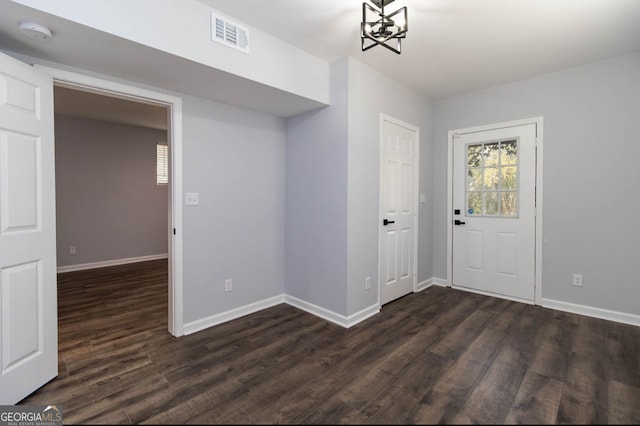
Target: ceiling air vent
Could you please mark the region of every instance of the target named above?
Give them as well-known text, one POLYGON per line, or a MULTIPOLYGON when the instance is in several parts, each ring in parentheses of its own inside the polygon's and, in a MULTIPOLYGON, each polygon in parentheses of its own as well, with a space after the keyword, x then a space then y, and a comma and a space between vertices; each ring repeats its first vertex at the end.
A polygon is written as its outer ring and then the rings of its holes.
POLYGON ((249 33, 248 29, 212 12, 212 40, 216 41, 249 54, 249 33))

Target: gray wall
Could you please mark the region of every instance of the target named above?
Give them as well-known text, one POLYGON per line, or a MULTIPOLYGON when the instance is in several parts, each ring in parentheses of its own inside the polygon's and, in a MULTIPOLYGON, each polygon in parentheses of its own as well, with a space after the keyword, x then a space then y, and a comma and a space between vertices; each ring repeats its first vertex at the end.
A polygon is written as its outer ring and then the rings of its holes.
POLYGON ((290 118, 286 122, 286 256, 285 293, 343 315, 347 312, 346 286, 347 282, 347 164, 348 135, 347 122, 348 117, 347 102, 348 87, 347 60, 343 59, 331 65, 331 106, 290 118))
POLYGON ((635 268, 640 257, 640 221, 635 219, 640 206, 638 122, 640 118, 640 52, 435 102, 433 139, 434 193, 434 276, 446 278, 446 228, 447 130, 538 116, 544 117, 542 291, 542 298, 639 315, 638 295, 640 281, 635 268), (583 274, 583 288, 571 285, 574 271, 583 274))
POLYGON ((184 319, 187 323, 282 294, 284 290, 285 152, 285 128, 283 119, 194 97, 183 96, 183 193, 199 192, 199 206, 183 206, 184 234, 184 319), (224 279, 233 279, 233 292, 224 292, 224 279))
POLYGON ((156 181, 156 142, 166 140, 166 132, 147 128, 72 117, 57 114, 55 118, 57 266, 64 266, 167 253, 168 235, 168 210, 167 186, 157 186, 156 181), (69 253, 69 246, 75 246, 77 251, 75 255, 69 253))
MULTIPOLYGON (((420 191, 430 197, 432 189, 430 163, 431 141, 430 106, 428 100, 400 84, 384 76, 352 58, 342 58, 332 64, 332 105, 323 109, 287 119, 287 200, 285 293, 342 315, 349 316, 377 303, 378 293, 379 145, 380 114, 384 113, 419 127, 421 132, 421 162, 420 191), (372 290, 365 291, 365 277, 372 277, 372 290)), ((420 218, 419 281, 431 278, 431 228, 433 223, 430 204, 422 204, 420 218)))

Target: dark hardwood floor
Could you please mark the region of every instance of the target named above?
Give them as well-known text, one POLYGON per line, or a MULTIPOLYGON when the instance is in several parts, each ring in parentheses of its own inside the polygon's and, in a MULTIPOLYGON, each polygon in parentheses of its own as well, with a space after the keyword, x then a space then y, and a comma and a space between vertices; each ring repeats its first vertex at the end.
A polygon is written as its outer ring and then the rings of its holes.
POLYGON ((58 278, 59 298, 59 376, 20 404, 62 404, 65 424, 263 424, 267 423, 320 424, 433 424, 437 423, 528 424, 640 424, 640 327, 571 314, 442 287, 432 287, 385 305, 380 313, 348 330, 284 304, 177 339, 167 333, 167 262, 162 260, 61 274, 58 278))

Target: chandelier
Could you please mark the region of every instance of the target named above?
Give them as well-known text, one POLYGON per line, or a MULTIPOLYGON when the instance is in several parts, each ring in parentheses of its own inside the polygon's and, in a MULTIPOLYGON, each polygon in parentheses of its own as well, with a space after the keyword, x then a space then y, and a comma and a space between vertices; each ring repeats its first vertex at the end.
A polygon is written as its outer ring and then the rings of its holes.
POLYGON ((369 0, 374 6, 364 2, 362 6, 361 40, 363 52, 375 46, 380 45, 398 54, 401 54, 401 40, 406 37, 408 29, 407 10, 406 6, 399 9, 389 15, 385 15, 385 7, 395 0, 369 0))

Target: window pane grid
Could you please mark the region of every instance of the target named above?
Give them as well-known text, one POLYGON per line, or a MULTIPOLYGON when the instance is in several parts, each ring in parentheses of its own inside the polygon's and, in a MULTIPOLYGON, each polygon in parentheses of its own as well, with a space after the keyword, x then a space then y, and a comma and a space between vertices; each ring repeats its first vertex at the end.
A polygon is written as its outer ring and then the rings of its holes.
POLYGON ((466 167, 467 183, 466 188, 466 216, 480 216, 513 218, 518 217, 519 211, 518 201, 519 193, 519 183, 518 140, 506 140, 504 141, 493 141, 467 145, 466 152, 467 156, 466 167))

